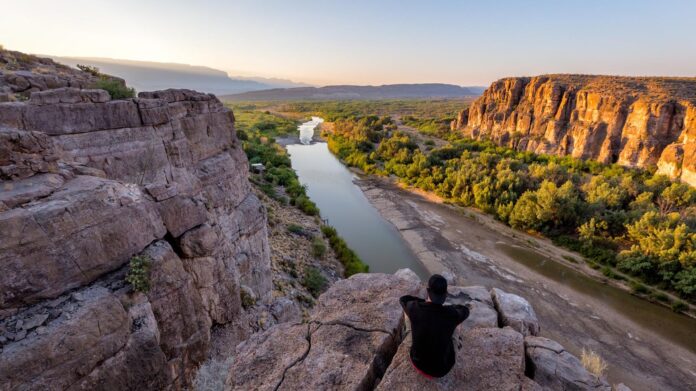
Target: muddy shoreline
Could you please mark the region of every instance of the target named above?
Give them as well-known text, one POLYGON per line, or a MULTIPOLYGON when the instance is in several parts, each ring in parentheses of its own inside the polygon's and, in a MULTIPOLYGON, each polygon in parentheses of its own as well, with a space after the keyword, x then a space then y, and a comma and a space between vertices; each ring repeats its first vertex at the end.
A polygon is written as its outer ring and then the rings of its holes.
POLYGON ((578 355, 583 347, 597 351, 610 365, 607 378, 612 383, 624 382, 634 390, 684 390, 696 388, 696 351, 678 344, 641 326, 629 318, 607 307, 600 299, 578 292, 567 286, 534 271, 511 258, 503 249, 507 247, 531 248, 536 252, 563 263, 577 271, 603 279, 599 273, 583 263, 574 264, 562 258, 574 256, 571 252, 555 247, 549 240, 529 237, 499 223, 488 216, 442 204, 424 194, 419 194, 405 190, 385 178, 368 177, 355 181, 367 198, 385 219, 394 225, 412 250, 430 273, 449 271, 457 277, 459 284, 497 286, 516 293, 530 300, 538 314, 542 327, 542 334, 560 342, 570 351, 578 355))

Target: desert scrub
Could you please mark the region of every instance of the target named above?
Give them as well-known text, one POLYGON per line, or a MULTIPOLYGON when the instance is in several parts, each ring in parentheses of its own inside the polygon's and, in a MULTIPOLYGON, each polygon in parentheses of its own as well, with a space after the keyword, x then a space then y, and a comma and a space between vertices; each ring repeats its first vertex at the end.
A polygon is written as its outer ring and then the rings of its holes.
POLYGON ((321 231, 328 240, 336 256, 343 265, 345 269, 345 278, 357 273, 365 273, 369 271, 369 266, 362 262, 362 261, 354 251, 348 247, 346 243, 338 234, 334 227, 328 226, 322 226, 321 231))
POLYGON ((141 255, 137 256, 133 256, 130 260, 128 273, 125 279, 133 288, 136 292, 145 292, 149 291, 150 285, 150 279, 149 277, 151 265, 151 260, 149 256, 145 255, 141 255))
POLYGON ((587 350, 583 348, 581 355, 581 362, 584 368, 596 376, 598 377, 602 377, 608 366, 607 364, 598 354, 591 350, 587 350))
POLYGON ((319 296, 325 289, 328 283, 326 279, 317 268, 313 267, 306 267, 304 271, 304 275, 302 280, 302 284, 310 293, 315 298, 319 296))
POLYGON ((304 233, 304 231, 302 227, 296 224, 289 224, 287 228, 288 231, 294 234, 300 235, 304 233))
POLYGON ((240 289, 240 297, 241 303, 244 309, 248 309, 256 304, 256 301, 254 297, 245 289, 240 289))
POLYGON ((326 246, 321 238, 317 237, 315 237, 312 242, 312 255, 317 258, 322 258, 325 254, 327 249, 326 246))
POLYGON ((118 80, 106 77, 103 77, 94 84, 94 88, 106 90, 109 94, 111 98, 115 100, 132 98, 135 97, 135 90, 126 86, 118 80))
POLYGON ((629 283, 632 293, 637 294, 645 294, 650 292, 649 288, 643 284, 635 281, 630 281, 629 283))
POLYGON ((676 301, 672 303, 671 308, 674 312, 680 313, 686 311, 688 307, 686 303, 685 302, 680 300, 676 300, 676 301))

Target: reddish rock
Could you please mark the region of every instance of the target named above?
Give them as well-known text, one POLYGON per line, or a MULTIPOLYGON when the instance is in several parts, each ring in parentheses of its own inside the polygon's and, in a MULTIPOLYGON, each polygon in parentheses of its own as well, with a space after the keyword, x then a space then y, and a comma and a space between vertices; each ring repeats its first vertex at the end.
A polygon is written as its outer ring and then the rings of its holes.
POLYGON ((696 129, 696 98, 693 93, 696 88, 696 78, 624 77, 577 75, 544 75, 535 77, 506 78, 496 81, 468 108, 459 114, 452 127, 475 139, 491 139, 499 144, 522 150, 588 159, 634 167, 661 166, 660 170, 693 185, 696 181, 688 172, 680 173, 678 169, 681 164, 675 152, 684 144, 694 140, 696 129), (665 153, 667 147, 673 150, 665 153))

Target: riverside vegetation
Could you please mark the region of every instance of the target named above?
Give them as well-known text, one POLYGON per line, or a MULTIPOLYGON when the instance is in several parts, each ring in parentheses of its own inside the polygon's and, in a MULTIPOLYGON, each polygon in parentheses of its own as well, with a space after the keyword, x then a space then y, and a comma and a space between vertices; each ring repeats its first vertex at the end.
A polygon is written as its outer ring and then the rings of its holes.
POLYGON ((323 133, 331 151, 345 163, 371 174, 397 176, 401 182, 436 194, 451 203, 480 209, 512 227, 550 237, 556 244, 581 253, 591 267, 600 270, 606 277, 622 280, 628 275, 633 292, 658 301, 671 303, 673 310, 680 311, 688 308, 683 301, 674 300, 646 285, 671 291, 687 301, 696 303, 696 191, 688 185, 675 182, 650 170, 640 170, 565 157, 521 152, 483 140, 472 140, 448 129, 447 121, 457 110, 449 102, 413 101, 405 112, 406 103, 393 102, 352 102, 342 105, 332 102, 306 102, 284 103, 276 109, 282 112, 319 115, 332 122, 332 131, 323 133), (445 146, 436 148, 427 140, 422 149, 413 135, 397 130, 396 121, 385 115, 369 115, 374 112, 384 113, 396 109, 404 124, 417 128, 422 134, 448 140, 445 146))
MULTIPOLYGON (((299 181, 295 172, 292 168, 290 159, 283 147, 276 143, 275 137, 289 135, 297 132, 297 122, 293 120, 268 113, 235 107, 237 134, 238 138, 243 141, 243 147, 250 163, 263 163, 265 168, 263 175, 252 176, 251 180, 268 196, 284 204, 292 204, 309 216, 319 216, 319 209, 309 198, 306 193, 306 189, 299 181)), ((333 227, 324 224, 321 229, 323 235, 329 242, 336 256, 345 268, 345 277, 358 273, 368 272, 369 268, 348 246, 333 227)), ((314 273, 304 280, 314 293, 319 293, 325 286, 314 273)), ((324 251, 318 244, 312 249, 319 257, 324 251)))

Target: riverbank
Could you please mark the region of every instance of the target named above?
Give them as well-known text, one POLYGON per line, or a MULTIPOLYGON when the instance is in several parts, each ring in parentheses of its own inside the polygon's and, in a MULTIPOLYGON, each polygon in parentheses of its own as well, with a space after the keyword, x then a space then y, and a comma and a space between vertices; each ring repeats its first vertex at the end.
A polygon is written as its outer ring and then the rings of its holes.
MULTIPOLYGON (((466 285, 477 284, 502 287, 529 298, 546 328, 542 333, 560 341, 576 355, 585 347, 596 351, 610 363, 609 378, 614 383, 624 382, 635 390, 691 389, 696 385, 696 343, 693 339, 692 319, 673 313, 668 309, 644 301, 591 279, 575 281, 574 287, 528 267, 513 258, 509 253, 534 251, 541 258, 547 257, 550 264, 563 255, 574 256, 570 252, 557 248, 543 239, 534 238, 531 250, 524 236, 482 214, 470 213, 464 214, 453 207, 400 188, 386 179, 370 177, 356 182, 381 215, 397 228, 404 239, 431 273, 448 271, 457 276, 457 283, 466 285), (607 290, 599 297, 581 289, 600 290, 607 290)), ((571 264, 576 272, 582 265, 571 264)))

